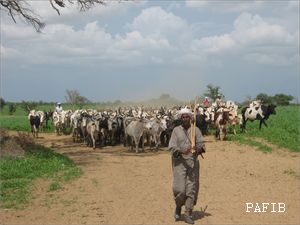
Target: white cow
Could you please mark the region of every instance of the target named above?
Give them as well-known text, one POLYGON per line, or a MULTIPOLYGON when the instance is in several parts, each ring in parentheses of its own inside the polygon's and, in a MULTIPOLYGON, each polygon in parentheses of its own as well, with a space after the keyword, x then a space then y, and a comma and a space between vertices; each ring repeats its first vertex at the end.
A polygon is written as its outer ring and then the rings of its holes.
POLYGON ((87 124, 86 128, 87 134, 87 142, 89 145, 91 140, 92 144, 91 142, 93 149, 95 149, 96 145, 96 140, 98 139, 99 135, 99 120, 90 120, 87 124))
POLYGON ((60 135, 62 131, 62 119, 61 114, 55 111, 53 114, 53 122, 55 129, 57 135, 60 135))
POLYGON ((132 120, 125 128, 125 141, 126 143, 129 136, 131 139, 131 150, 133 150, 133 142, 134 142, 137 154, 139 151, 139 143, 141 140, 142 146, 142 151, 144 151, 144 131, 145 129, 144 124, 142 121, 138 120, 132 120))
POLYGON ((162 132, 167 129, 167 123, 165 118, 159 119, 152 118, 151 120, 145 123, 146 132, 150 135, 150 149, 151 147, 151 143, 152 139, 155 145, 155 148, 158 149, 159 145, 161 145, 160 137, 162 132))

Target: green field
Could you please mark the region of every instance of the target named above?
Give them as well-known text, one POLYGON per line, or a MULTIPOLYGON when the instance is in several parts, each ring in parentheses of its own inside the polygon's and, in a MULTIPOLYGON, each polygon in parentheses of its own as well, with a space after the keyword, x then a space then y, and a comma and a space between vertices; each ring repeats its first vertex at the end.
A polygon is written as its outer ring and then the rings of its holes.
POLYGON ((16 158, 14 157, 6 157, 0 159, 0 180, 1 184, 0 193, 0 207, 5 208, 22 208, 35 196, 32 196, 32 191, 34 188, 34 180, 37 178, 43 178, 51 181, 47 191, 54 191, 60 189, 65 182, 68 182, 82 175, 82 171, 67 157, 57 153, 50 149, 39 145, 34 145, 28 150, 24 156, 16 158))
POLYGON ((269 149, 265 144, 253 139, 259 138, 264 140, 277 146, 289 149, 289 150, 299 152, 300 150, 300 138, 299 134, 300 118, 300 106, 280 106, 276 108, 276 115, 271 115, 266 122, 268 126, 267 129, 263 124, 261 130, 259 130, 259 121, 247 121, 247 133, 243 133, 239 132, 236 136, 230 135, 229 139, 252 145, 256 145, 263 150, 270 151, 270 147, 269 149))

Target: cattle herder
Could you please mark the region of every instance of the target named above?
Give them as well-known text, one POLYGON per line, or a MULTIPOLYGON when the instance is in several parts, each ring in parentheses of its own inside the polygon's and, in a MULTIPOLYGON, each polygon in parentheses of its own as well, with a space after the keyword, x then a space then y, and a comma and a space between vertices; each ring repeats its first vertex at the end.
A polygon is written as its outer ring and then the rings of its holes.
POLYGON ((56 107, 55 108, 55 112, 59 113, 60 114, 63 110, 63 109, 60 102, 58 102, 56 107))
POLYGON ((203 137, 200 130, 196 127, 195 138, 195 145, 196 146, 192 147, 191 133, 192 129, 191 122, 192 116, 192 112, 189 108, 184 108, 179 111, 178 115, 182 121, 182 125, 175 127, 172 133, 168 148, 171 151, 172 157, 173 185, 173 193, 176 206, 174 218, 175 216, 175 221, 180 220, 181 216, 181 209, 183 205, 185 206, 184 221, 189 224, 194 224, 192 213, 194 205, 196 205, 198 196, 199 188, 199 164, 198 155, 205 152, 205 147, 203 137))

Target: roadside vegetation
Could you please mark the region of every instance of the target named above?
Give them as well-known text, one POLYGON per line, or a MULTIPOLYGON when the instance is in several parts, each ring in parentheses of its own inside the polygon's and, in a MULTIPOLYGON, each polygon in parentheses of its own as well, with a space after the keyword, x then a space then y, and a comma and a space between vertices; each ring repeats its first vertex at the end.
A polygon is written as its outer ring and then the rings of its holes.
POLYGON ((271 147, 264 142, 268 142, 274 145, 284 148, 291 150, 289 151, 300 152, 300 138, 299 134, 300 116, 300 107, 295 105, 290 105, 288 106, 278 106, 276 109, 276 115, 271 115, 269 119, 266 122, 268 126, 267 129, 263 124, 261 130, 259 130, 259 121, 250 122, 249 120, 247 123, 247 133, 242 133, 239 131, 237 135, 229 135, 229 140, 237 141, 237 142, 254 146, 262 150, 267 152, 272 151, 272 147, 271 147), (262 141, 258 141, 261 139, 262 141))
POLYGON ((50 184, 47 191, 54 191, 62 188, 65 183, 77 178, 81 176, 82 172, 80 168, 76 167, 72 160, 71 160, 66 156, 59 154, 48 148, 35 144, 31 136, 25 133, 20 133, 16 136, 10 136, 3 128, 1 131, 1 140, 0 147, 1 151, 0 164, 0 208, 22 208, 35 196, 32 196, 32 191, 34 188, 34 181, 39 178, 50 180, 50 184))

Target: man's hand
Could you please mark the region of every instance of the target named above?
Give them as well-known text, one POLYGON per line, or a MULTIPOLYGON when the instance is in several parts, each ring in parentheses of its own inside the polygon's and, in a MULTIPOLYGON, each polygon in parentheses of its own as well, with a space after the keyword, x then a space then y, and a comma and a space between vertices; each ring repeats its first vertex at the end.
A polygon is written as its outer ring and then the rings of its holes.
POLYGON ((203 155, 202 154, 206 152, 205 147, 206 146, 202 146, 202 147, 197 149, 197 151, 198 155, 199 155, 204 159, 203 155))
POLYGON ((205 146, 202 147, 197 149, 198 154, 201 154, 206 152, 205 148, 206 150, 205 146))
POLYGON ((180 156, 180 152, 177 150, 173 152, 173 156, 174 158, 178 158, 180 156))
POLYGON ((192 151, 192 147, 191 146, 186 149, 181 151, 181 153, 186 155, 190 153, 192 151))

